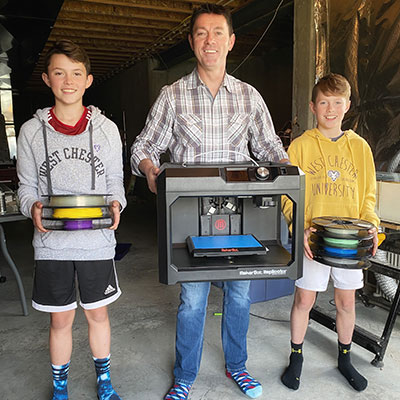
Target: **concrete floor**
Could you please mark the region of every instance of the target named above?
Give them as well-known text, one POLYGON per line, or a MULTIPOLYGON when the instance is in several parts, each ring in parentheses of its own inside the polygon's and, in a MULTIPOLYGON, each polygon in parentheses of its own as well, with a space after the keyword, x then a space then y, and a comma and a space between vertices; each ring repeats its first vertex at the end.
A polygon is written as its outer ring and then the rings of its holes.
MULTIPOLYGON (((158 283, 156 239, 154 210, 131 198, 129 206, 123 215, 117 238, 120 243, 132 243, 131 251, 116 265, 123 294, 117 302, 109 307, 112 327, 112 372, 113 384, 124 400, 161 400, 171 384, 174 355, 175 319, 180 285, 166 286, 158 283)), ((369 380, 369 387, 362 393, 355 392, 336 369, 337 345, 335 333, 312 321, 309 327, 304 347, 305 357, 301 388, 293 392, 281 384, 280 376, 287 363, 289 352, 289 318, 292 296, 252 305, 252 314, 248 336, 249 359, 247 365, 252 374, 262 382, 264 392, 260 399, 308 399, 381 399, 390 400, 400 399, 400 319, 398 319, 385 356, 383 370, 369 364, 374 355, 357 345, 353 346, 352 359, 357 367, 369 380), (261 317, 276 319, 284 322, 267 321, 261 317)), ((8 278, 0 287, 0 400, 46 400, 51 398, 51 377, 48 352, 48 315, 33 310, 30 305, 33 265, 31 242, 32 229, 30 220, 4 224, 9 250, 21 273, 29 305, 29 317, 22 316, 15 278, 0 255, 0 272, 8 278)), ((233 400, 246 398, 224 374, 224 362, 220 342, 220 317, 213 314, 221 311, 221 291, 213 286, 210 296, 201 369, 189 396, 190 400, 233 400)), ((87 342, 87 329, 82 312, 79 308, 74 327, 74 346, 69 378, 69 392, 71 400, 96 399, 94 369, 87 342)), ((357 324, 380 336, 388 311, 378 307, 371 309, 358 302, 357 307, 357 324)), ((318 304, 330 313, 335 309, 329 302, 332 298, 332 289, 319 297, 318 304)))

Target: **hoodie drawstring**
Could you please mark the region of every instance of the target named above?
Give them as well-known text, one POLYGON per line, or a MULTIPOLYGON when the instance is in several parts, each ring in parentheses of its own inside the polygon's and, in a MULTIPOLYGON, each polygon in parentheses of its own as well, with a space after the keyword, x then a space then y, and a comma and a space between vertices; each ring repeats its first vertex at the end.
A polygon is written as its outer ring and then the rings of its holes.
POLYGON ((323 151, 319 135, 317 134, 316 136, 319 149, 323 159, 324 163, 325 174, 324 175, 325 184, 327 184, 328 171, 327 166, 327 160, 323 151))
POLYGON ((91 161, 91 175, 92 181, 91 190, 95 190, 95 175, 94 156, 93 136, 93 127, 92 120, 90 120, 89 125, 89 141, 90 149, 92 154, 91 161))
POLYGON ((53 194, 51 178, 50 171, 50 165, 48 152, 47 137, 47 133, 45 123, 46 122, 42 121, 42 129, 44 144, 45 149, 46 167, 46 174, 48 190, 48 196, 52 196, 53 194))
POLYGON ((350 141, 349 136, 346 131, 344 134, 345 138, 346 136, 346 140, 351 156, 351 161, 354 168, 355 168, 355 163, 354 156, 353 152, 352 147, 350 144, 350 141))

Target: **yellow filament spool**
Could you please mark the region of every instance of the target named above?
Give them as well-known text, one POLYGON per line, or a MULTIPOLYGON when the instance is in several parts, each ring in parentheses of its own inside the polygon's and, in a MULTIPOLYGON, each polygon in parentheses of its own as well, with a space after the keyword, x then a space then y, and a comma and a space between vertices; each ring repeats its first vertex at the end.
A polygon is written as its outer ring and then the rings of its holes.
POLYGON ((103 214, 101 208, 60 208, 58 209, 54 209, 53 213, 53 217, 59 219, 72 219, 93 218, 99 218, 103 217, 103 214))

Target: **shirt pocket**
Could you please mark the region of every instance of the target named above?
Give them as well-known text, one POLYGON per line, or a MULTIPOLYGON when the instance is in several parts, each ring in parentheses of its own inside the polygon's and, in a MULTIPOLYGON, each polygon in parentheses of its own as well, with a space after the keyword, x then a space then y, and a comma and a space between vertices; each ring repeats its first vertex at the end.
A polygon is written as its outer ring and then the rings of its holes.
POLYGON ((248 139, 248 134, 249 114, 239 113, 234 115, 233 115, 229 122, 227 130, 228 137, 227 137, 229 144, 234 145, 232 146, 238 147, 241 143, 246 142, 247 145, 248 139))
POLYGON ((177 114, 177 121, 176 132, 179 137, 178 140, 184 142, 182 143, 186 145, 192 147, 201 147, 203 140, 203 135, 202 122, 201 118, 195 115, 191 114, 177 114))

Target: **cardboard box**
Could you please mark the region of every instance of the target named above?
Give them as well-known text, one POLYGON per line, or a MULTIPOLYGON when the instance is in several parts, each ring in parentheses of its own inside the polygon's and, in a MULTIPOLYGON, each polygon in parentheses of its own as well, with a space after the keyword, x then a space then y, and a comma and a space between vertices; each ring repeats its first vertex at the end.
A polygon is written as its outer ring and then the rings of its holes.
POLYGON ((377 181, 377 189, 376 198, 377 196, 376 210, 379 217, 382 221, 391 222, 391 223, 400 224, 400 182, 395 182, 377 181))

